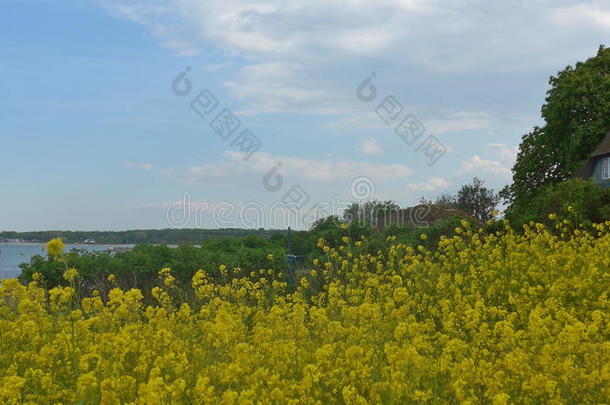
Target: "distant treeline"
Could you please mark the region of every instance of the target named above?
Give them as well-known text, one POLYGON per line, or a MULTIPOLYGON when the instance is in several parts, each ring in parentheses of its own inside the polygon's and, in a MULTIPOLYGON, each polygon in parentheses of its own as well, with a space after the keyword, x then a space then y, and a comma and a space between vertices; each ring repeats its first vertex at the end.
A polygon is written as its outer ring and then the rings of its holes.
POLYGON ((264 238, 283 231, 259 229, 228 229, 171 229, 149 230, 107 231, 50 231, 20 232, 6 231, 0 232, 0 240, 18 239, 28 241, 46 242, 54 238, 60 237, 66 243, 83 243, 87 240, 93 241, 97 244, 165 244, 174 245, 187 243, 198 244, 205 240, 231 238, 240 238, 252 235, 264 238))

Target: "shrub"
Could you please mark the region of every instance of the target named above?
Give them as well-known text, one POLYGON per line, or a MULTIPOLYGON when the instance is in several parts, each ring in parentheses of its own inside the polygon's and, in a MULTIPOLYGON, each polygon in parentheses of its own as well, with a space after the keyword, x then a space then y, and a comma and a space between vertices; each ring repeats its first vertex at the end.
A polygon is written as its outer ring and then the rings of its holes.
POLYGON ((604 221, 610 219, 610 188, 604 188, 589 180, 574 179, 541 188, 529 198, 523 198, 514 203, 506 212, 507 217, 515 227, 519 227, 532 221, 544 223, 548 225, 551 221, 548 215, 555 214, 561 219, 568 219, 577 223, 590 224, 604 221))

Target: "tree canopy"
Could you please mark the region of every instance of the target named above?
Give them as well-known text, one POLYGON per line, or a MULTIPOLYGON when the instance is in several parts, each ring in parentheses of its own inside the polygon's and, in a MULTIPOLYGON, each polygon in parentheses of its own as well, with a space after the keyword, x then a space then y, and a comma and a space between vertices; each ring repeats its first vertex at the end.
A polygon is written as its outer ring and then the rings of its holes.
POLYGON ((476 218, 481 221, 485 221, 493 219, 496 208, 499 201, 499 196, 491 189, 484 186, 484 181, 475 176, 470 184, 466 184, 461 186, 456 195, 447 194, 443 194, 436 198, 434 202, 421 199, 424 204, 432 204, 441 207, 453 208, 458 209, 476 218))
POLYGON ((546 125, 534 129, 522 138, 516 162, 513 168, 513 183, 502 190, 501 195, 511 203, 526 197, 543 186, 573 178, 586 160, 610 129, 610 49, 600 45, 597 55, 583 62, 576 63, 575 67, 569 66, 549 79, 550 88, 541 111, 546 125))

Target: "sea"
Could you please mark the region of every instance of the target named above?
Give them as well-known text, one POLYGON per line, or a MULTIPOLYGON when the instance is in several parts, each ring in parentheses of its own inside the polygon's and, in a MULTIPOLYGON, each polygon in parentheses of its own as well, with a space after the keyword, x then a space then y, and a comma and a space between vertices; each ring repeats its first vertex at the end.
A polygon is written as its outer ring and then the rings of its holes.
MULTIPOLYGON (((15 278, 19 276, 21 272, 19 265, 23 263, 28 263, 36 255, 46 256, 46 244, 24 243, 0 243, 0 279, 15 278)), ((73 249, 80 249, 90 251, 102 251, 117 248, 130 248, 134 245, 78 245, 66 244, 63 251, 69 251, 73 249)))

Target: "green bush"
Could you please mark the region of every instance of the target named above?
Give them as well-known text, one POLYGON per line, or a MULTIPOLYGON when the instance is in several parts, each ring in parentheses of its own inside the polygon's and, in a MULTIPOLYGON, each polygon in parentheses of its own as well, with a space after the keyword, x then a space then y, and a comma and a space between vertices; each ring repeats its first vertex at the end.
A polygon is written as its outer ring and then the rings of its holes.
POLYGON ((63 274, 67 267, 78 268, 80 281, 85 293, 95 289, 105 292, 111 287, 106 278, 111 274, 115 275, 117 284, 124 288, 139 288, 145 290, 156 284, 159 269, 170 267, 179 284, 190 285, 191 278, 197 270, 204 269, 212 277, 219 277, 219 265, 225 265, 230 269, 238 267, 245 271, 273 268, 277 271, 283 271, 286 266, 285 259, 286 249, 274 241, 251 235, 240 239, 205 240, 200 247, 186 244, 173 248, 163 245, 137 245, 132 250, 123 252, 95 252, 76 250, 64 253, 60 262, 48 257, 36 256, 28 263, 21 265, 22 273, 20 277, 21 281, 26 283, 31 281, 33 273, 41 273, 48 288, 65 284, 63 274), (268 254, 273 254, 273 262, 268 259, 268 254))
POLYGON ((532 221, 544 223, 550 225, 552 221, 548 218, 550 214, 557 214, 559 219, 569 219, 578 223, 589 224, 593 222, 601 222, 610 219, 610 188, 601 187, 592 181, 587 181, 579 179, 575 179, 550 185, 542 188, 529 197, 519 199, 506 211, 506 216, 514 227, 520 227, 532 221))

